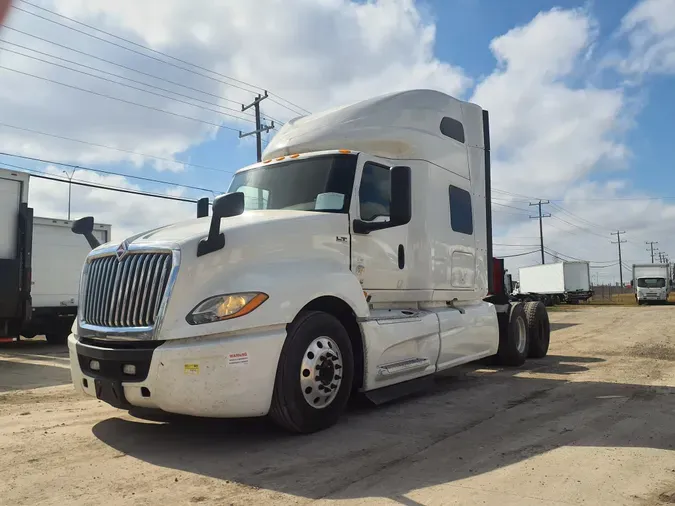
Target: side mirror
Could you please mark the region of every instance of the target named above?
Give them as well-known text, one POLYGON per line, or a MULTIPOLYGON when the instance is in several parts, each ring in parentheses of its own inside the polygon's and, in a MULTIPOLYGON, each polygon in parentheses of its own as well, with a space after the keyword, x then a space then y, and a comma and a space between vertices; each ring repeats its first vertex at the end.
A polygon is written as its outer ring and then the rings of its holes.
POLYGON ((79 235, 84 235, 90 246, 93 249, 97 248, 101 244, 98 240, 93 234, 94 222, 94 218, 90 216, 84 217, 75 221, 71 227, 72 232, 79 235))
POLYGON ((243 192, 235 192, 226 194, 218 197, 214 200, 212 208, 212 217, 208 237, 199 241, 197 252, 198 257, 218 250, 223 248, 225 244, 225 239, 224 234, 220 232, 220 219, 239 215, 243 213, 245 205, 244 196, 243 192))
POLYGON ((197 201, 197 218, 207 217, 209 214, 209 197, 205 197, 200 199, 197 201))
POLYGON ((407 166, 395 166, 390 169, 391 174, 390 201, 390 220, 385 222, 368 222, 360 220, 354 220, 353 227, 355 233, 363 234, 367 234, 372 231, 395 227, 404 225, 410 222, 412 215, 412 206, 411 169, 407 166))

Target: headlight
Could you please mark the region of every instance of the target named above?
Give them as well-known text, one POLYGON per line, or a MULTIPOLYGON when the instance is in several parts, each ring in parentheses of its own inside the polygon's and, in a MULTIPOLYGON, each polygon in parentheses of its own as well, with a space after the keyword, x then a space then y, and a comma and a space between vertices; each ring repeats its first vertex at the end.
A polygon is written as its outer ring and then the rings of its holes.
POLYGON ((240 317, 253 311, 268 299, 268 295, 258 292, 248 292, 246 293, 240 293, 220 295, 211 297, 198 304, 186 317, 187 322, 192 325, 196 325, 215 322, 240 317))

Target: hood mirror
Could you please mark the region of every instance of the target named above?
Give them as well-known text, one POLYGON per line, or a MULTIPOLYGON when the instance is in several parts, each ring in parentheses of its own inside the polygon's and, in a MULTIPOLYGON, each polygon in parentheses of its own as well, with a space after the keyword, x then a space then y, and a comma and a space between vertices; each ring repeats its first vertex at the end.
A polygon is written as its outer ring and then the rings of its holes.
POLYGON ((199 257, 223 248, 225 244, 225 239, 224 235, 220 230, 220 222, 222 218, 237 216, 243 213, 245 205, 244 196, 243 192, 235 192, 219 196, 213 201, 212 210, 212 218, 210 224, 209 234, 207 238, 200 241, 198 245, 197 256, 199 257))
POLYGON ((93 250, 102 244, 98 240, 93 234, 94 222, 94 218, 90 216, 79 219, 75 221, 71 227, 72 232, 79 235, 84 235, 90 246, 93 250))

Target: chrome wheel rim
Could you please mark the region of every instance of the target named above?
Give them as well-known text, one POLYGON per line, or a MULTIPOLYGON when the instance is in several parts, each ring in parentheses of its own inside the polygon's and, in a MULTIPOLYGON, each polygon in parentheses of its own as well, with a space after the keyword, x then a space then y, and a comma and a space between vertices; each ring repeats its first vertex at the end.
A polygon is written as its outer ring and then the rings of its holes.
POLYGON ((300 386, 305 400, 312 408, 321 409, 328 407, 334 400, 341 387, 343 368, 343 362, 339 347, 335 341, 325 335, 313 340, 307 348, 304 354, 300 370, 300 386))
POLYGON ((527 340, 527 333, 525 321, 521 316, 516 319, 517 333, 517 338, 516 345, 517 351, 522 355, 525 351, 527 340))

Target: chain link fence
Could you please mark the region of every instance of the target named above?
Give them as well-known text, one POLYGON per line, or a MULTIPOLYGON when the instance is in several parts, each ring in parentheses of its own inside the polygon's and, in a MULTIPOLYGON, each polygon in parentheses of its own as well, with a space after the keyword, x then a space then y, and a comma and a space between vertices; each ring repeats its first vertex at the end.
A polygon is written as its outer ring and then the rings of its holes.
POLYGON ((595 295, 587 302, 593 304, 636 304, 633 288, 631 287, 616 285, 596 285, 592 287, 594 294, 595 295))

